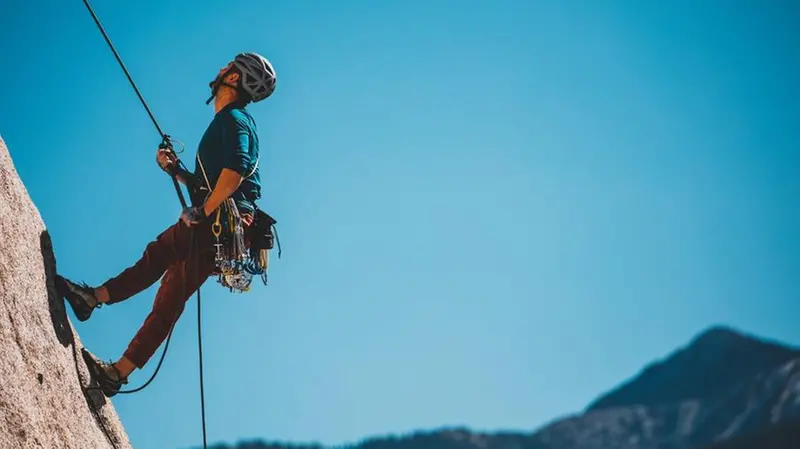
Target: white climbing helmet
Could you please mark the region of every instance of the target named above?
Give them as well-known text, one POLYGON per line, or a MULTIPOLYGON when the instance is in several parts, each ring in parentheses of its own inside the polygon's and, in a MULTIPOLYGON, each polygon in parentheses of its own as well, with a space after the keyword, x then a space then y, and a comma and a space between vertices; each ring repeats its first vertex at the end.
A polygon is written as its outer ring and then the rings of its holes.
POLYGON ((253 101, 257 102, 270 96, 274 91, 276 84, 276 73, 271 63, 264 57, 256 53, 248 52, 237 54, 233 62, 235 66, 241 73, 240 85, 243 90, 250 95, 253 101))

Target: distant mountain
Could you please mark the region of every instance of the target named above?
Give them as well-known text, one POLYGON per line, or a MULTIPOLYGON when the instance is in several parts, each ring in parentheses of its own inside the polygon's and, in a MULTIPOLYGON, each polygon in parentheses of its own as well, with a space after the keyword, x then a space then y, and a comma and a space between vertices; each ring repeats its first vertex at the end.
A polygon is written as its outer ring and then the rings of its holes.
POLYGON ((534 435, 535 449, 611 449, 684 449, 697 447, 730 438, 753 433, 777 423, 800 419, 800 357, 769 370, 739 381, 732 381, 729 387, 715 396, 698 399, 681 399, 677 401, 662 401, 655 405, 637 405, 614 407, 593 410, 572 418, 563 419, 545 427, 534 435))
POLYGON ((635 378, 599 398, 587 407, 589 411, 607 408, 642 405, 649 406, 673 403, 682 400, 695 400, 715 397, 722 395, 736 384, 774 368, 800 356, 800 350, 749 336, 728 327, 716 326, 699 335, 686 347, 678 351, 665 360, 652 364, 635 378))
MULTIPOLYGON (((475 433, 463 428, 443 428, 400 436, 372 438, 350 445, 346 449, 800 449, 800 349, 745 334, 732 328, 718 326, 707 330, 667 357, 648 366, 638 375, 595 400, 583 412, 560 418, 532 432, 475 433), (797 439, 795 445, 782 446, 783 438, 797 439)), ((326 449, 319 445, 297 445, 268 443, 255 441, 229 445, 219 444, 211 449, 326 449)))

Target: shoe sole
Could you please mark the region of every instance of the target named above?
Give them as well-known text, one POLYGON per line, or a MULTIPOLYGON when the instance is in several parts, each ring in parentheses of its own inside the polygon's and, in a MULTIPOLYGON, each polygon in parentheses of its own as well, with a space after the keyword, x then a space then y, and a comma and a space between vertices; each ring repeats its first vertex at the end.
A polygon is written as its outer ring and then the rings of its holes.
POLYGON ((83 359, 89 371, 91 377, 98 385, 98 387, 92 387, 97 388, 107 397, 114 397, 119 391, 119 387, 114 391, 109 391, 103 387, 100 379, 104 376, 99 367, 100 361, 85 348, 81 349, 83 359))
POLYGON ((91 316, 93 309, 89 308, 78 294, 72 290, 69 286, 71 282, 60 276, 56 276, 56 287, 59 292, 67 301, 70 305, 78 320, 82 322, 87 321, 91 316))

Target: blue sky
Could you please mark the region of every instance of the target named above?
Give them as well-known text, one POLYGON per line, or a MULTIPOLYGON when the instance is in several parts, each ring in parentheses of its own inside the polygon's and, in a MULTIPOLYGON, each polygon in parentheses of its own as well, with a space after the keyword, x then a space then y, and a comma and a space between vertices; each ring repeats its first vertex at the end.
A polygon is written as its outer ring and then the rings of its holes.
MULTIPOLYGON (((272 260, 270 285, 236 297, 210 280, 203 289, 203 328, 208 434, 210 443, 255 438, 337 444, 368 436, 461 424, 481 430, 532 429, 561 414, 572 412, 717 322, 800 345, 797 320, 800 280, 800 59, 797 3, 791 2, 603 2, 466 1, 216 2, 96 1, 92 4, 165 131, 185 143, 188 162, 214 111, 205 102, 210 79, 239 51, 258 51, 272 59, 279 76, 275 96, 250 108, 259 125, 265 195, 259 204, 277 218, 284 257, 272 260)), ((98 284, 133 263, 150 240, 179 217, 180 207, 170 180, 154 164, 158 135, 81 1, 12 2, 0 21, 3 99, 0 103, 0 134, 53 237, 59 270, 66 276, 98 284)), ((193 297, 177 327, 165 363, 155 382, 142 392, 113 399, 136 448, 190 448, 201 444, 196 337, 196 303, 193 297)), ((101 358, 117 359, 151 308, 155 287, 76 326, 85 344, 101 358)), ((133 388, 148 380, 160 353, 130 380, 133 388)))

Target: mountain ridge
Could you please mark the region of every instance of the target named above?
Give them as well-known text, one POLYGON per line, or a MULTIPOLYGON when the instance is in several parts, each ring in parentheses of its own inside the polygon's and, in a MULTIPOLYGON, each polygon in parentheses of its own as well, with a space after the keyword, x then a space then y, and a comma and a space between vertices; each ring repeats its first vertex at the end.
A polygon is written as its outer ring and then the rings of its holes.
MULTIPOLYGON (((775 434, 790 435, 791 423, 800 421, 800 350, 795 346, 747 333, 729 326, 713 325, 698 333, 685 344, 665 356, 647 364, 636 374, 619 385, 600 395, 583 410, 557 417, 532 430, 473 431, 464 426, 441 426, 431 430, 420 430, 391 435, 373 436, 352 443, 329 446, 313 443, 270 443, 258 440, 241 442, 236 445, 219 443, 210 449, 579 449, 727 449, 726 442, 738 449, 736 441, 776 441, 775 434), (662 388, 659 394, 649 393, 647 388, 662 388)), ((782 446, 762 446, 758 449, 787 449, 782 446)))
POLYGON ((600 396, 588 405, 585 411, 629 405, 655 405, 682 399, 701 398, 721 393, 740 379, 758 374, 800 356, 800 348, 741 331, 730 326, 716 324, 694 336, 689 342, 662 358, 650 362, 634 376, 600 396), (663 377, 678 384, 666 388, 660 381, 663 377))

